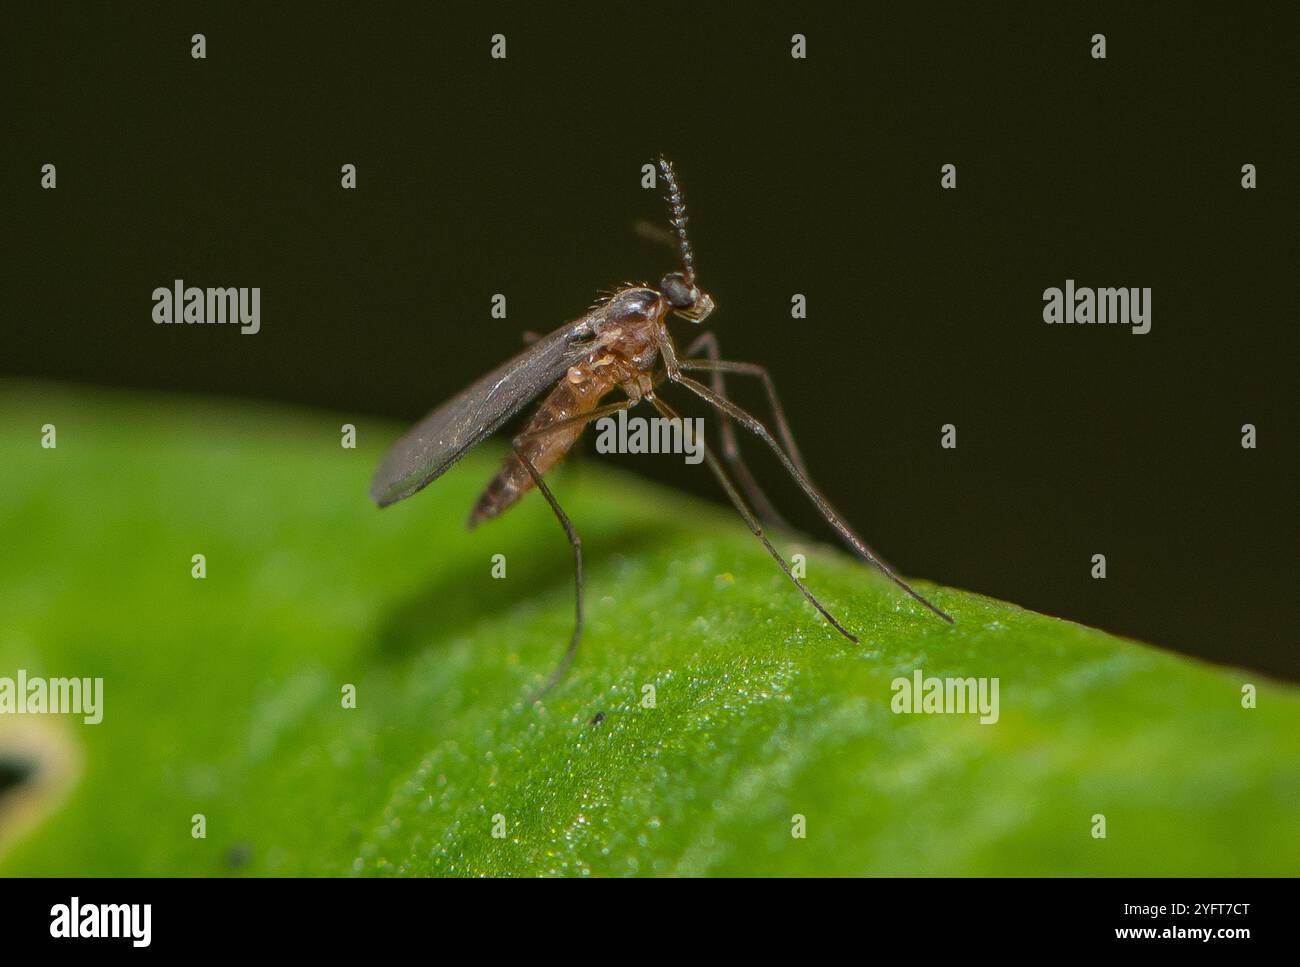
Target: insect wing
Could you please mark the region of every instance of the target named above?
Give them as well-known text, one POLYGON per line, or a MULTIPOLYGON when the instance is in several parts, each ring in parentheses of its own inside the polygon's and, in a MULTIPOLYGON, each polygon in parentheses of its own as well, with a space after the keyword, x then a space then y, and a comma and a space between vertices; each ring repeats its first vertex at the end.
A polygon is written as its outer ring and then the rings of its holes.
POLYGON ((437 478, 474 446, 500 428, 511 417, 556 382, 568 368, 591 350, 590 328, 586 316, 552 332, 426 416, 391 446, 371 482, 370 495, 381 508, 410 496, 437 478))

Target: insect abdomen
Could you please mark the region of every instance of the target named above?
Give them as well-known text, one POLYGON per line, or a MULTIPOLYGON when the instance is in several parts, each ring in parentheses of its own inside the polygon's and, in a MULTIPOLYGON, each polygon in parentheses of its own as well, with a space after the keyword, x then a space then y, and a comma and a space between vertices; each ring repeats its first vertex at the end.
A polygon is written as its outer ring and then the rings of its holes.
MULTIPOLYGON (((613 381, 599 376, 585 363, 574 367, 540 405, 521 435, 533 434, 559 421, 590 412, 613 387, 613 381)), ((467 522, 470 528, 507 510, 535 485, 527 468, 513 451, 478 499, 467 522)), ((581 435, 585 425, 576 424, 525 440, 520 446, 540 475, 544 474, 558 463, 581 435)))

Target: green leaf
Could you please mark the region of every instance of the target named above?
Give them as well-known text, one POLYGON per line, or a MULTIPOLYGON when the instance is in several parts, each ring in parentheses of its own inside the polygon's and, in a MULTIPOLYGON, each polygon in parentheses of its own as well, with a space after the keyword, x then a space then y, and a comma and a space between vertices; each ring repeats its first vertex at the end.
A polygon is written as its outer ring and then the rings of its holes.
POLYGON ((560 658, 572 621, 571 551, 544 503, 533 494, 507 516, 468 533, 462 523, 501 450, 477 453, 422 494, 380 513, 366 499, 368 476, 398 428, 361 419, 240 404, 9 385, 0 396, 4 486, 0 512, 0 675, 103 677, 103 723, 66 715, 0 715, 0 872, 7 874, 1293 874, 1300 863, 1294 808, 1300 800, 1300 693, 1250 672, 1219 668, 966 592, 921 586, 958 620, 945 626, 854 559, 800 537, 777 535, 782 551, 807 554, 807 583, 864 641, 856 647, 831 632, 727 509, 686 499, 586 460, 557 474, 554 488, 585 538, 588 586, 587 637, 570 675, 535 708, 523 700, 560 658), (969 714, 894 714, 894 680, 924 676, 998 679, 999 719, 990 725, 969 714), (341 423, 357 422, 358 448, 340 447, 341 423), (56 425, 57 448, 40 446, 42 425, 56 425), (507 579, 492 579, 492 555, 505 555, 507 579), (206 555, 206 578, 191 577, 192 555, 206 555), (1257 708, 1243 708, 1244 684, 1257 687, 1257 708), (356 685, 357 708, 342 707, 346 684, 356 685), (207 837, 191 835, 201 813, 207 837))

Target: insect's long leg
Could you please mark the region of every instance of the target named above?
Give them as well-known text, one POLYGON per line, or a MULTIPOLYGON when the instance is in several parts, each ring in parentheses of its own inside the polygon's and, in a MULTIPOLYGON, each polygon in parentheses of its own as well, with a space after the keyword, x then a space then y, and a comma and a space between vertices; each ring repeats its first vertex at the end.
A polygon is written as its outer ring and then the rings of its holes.
MULTIPOLYGON (((771 543, 756 519, 727 475, 722 465, 707 444, 703 444, 702 451, 707 464, 750 529, 793 583, 825 619, 829 623, 846 638, 856 644, 860 640, 845 628, 820 602, 795 574, 788 563, 771 543)), ((651 396, 650 400, 657 410, 668 419, 681 419, 671 406, 656 396, 651 396)))
MULTIPOLYGON (((797 446, 774 383, 767 369, 758 364, 720 359, 716 334, 706 331, 684 350, 688 357, 699 348, 705 348, 708 359, 684 359, 676 362, 680 371, 705 371, 713 373, 712 390, 720 397, 727 398, 722 373, 729 373, 758 377, 762 381, 777 432, 787 453, 800 472, 811 482, 811 476, 797 446)), ((731 419, 723 413, 722 419, 724 448, 724 456, 728 456, 727 447, 735 454, 737 476, 744 487, 748 470, 740 460, 731 419)), ((878 552, 859 538, 873 559, 890 572, 893 568, 878 552)), ((770 522, 791 529, 773 509, 770 522)), ((755 483, 754 488, 759 498, 766 499, 755 483)), ((755 506, 763 516, 761 505, 756 502, 755 506)))
POLYGON ((581 425, 635 405, 639 400, 630 399, 597 407, 590 412, 559 420, 541 429, 519 435, 511 442, 514 452, 551 508, 565 532, 574 551, 575 565, 575 622, 570 642, 558 665, 542 685, 528 696, 526 705, 537 701, 561 679, 574 660, 581 638, 584 618, 583 599, 583 567, 581 539, 541 474, 526 454, 523 444, 576 425, 581 425))
POLYGON ((714 394, 708 387, 670 366, 668 373, 669 379, 689 389, 707 402, 730 415, 748 430, 758 436, 774 451, 801 488, 826 519, 858 555, 876 567, 909 595, 945 621, 954 623, 953 618, 926 599, 889 568, 843 520, 828 501, 784 451, 765 425, 746 411, 729 400, 714 394))
MULTIPOLYGON (((811 476, 795 444, 793 435, 776 391, 774 383, 765 367, 753 363, 722 360, 710 351, 708 360, 694 359, 683 359, 676 364, 681 371, 711 371, 718 377, 713 380, 713 390, 719 397, 728 398, 721 385, 720 374, 726 372, 742 375, 756 376, 762 380, 773 416, 776 428, 787 453, 800 472, 811 482, 811 476)), ((866 547, 874 561, 882 564, 887 571, 893 568, 878 552, 859 537, 859 541, 866 547)), ((713 333, 705 333, 687 348, 687 355, 708 336, 713 333)))
POLYGON ((721 382, 721 373, 731 373, 758 377, 762 381, 773 415, 775 426, 788 455, 803 474, 809 476, 806 466, 795 443, 793 435, 773 382, 767 369, 759 364, 723 360, 719 358, 716 338, 712 332, 704 334, 687 348, 686 355, 690 355, 698 345, 704 344, 707 336, 712 345, 708 352, 708 359, 681 359, 677 364, 679 369, 685 371, 710 371, 717 377, 713 382, 713 389, 720 396, 727 397, 721 382))
MULTIPOLYGON (((775 508, 759 486, 746 465, 740 452, 732 420, 724 413, 719 413, 720 419, 723 457, 730 467, 746 496, 762 520, 770 526, 790 530, 790 526, 775 508)), ((719 363, 719 348, 716 336, 712 331, 703 333, 686 348, 685 355, 690 356, 702 348, 707 354, 711 363, 719 363)), ((723 368, 705 365, 693 367, 694 360, 685 360, 678 364, 682 369, 699 368, 711 368, 713 389, 720 396, 726 396, 723 368)), ((777 403, 775 411, 778 415, 778 426, 784 426, 784 419, 777 403)), ((801 462, 791 440, 787 445, 797 462, 801 462)))

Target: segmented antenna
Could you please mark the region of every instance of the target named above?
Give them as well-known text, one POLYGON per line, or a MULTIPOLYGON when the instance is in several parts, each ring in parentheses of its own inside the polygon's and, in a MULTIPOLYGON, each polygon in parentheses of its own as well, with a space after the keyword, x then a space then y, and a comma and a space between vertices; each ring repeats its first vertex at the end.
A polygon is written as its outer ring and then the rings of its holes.
POLYGON ((670 222, 677 233, 682 261, 683 273, 688 284, 694 284, 696 277, 693 252, 687 233, 688 218, 684 196, 671 163, 667 158, 661 155, 658 159, 663 178, 670 190, 667 199, 670 210, 670 222))

